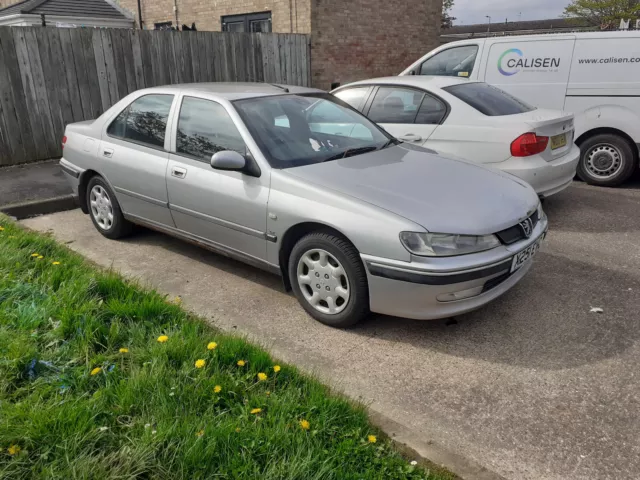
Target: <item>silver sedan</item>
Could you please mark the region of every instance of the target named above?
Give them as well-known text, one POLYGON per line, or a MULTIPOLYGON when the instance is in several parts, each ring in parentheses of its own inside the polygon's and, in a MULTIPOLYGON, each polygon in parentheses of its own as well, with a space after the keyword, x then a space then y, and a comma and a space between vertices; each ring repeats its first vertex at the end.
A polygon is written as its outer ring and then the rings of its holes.
POLYGON ((64 155, 60 162, 84 212, 89 214, 98 232, 114 240, 131 232, 134 223, 158 230, 281 275, 287 288, 291 288, 305 310, 314 318, 333 327, 349 327, 373 312, 418 319, 437 319, 477 309, 511 289, 528 271, 547 229, 547 220, 533 189, 515 177, 460 160, 446 159, 424 148, 401 143, 341 100, 315 89, 263 84, 194 84, 146 89, 128 95, 96 120, 68 125, 63 140, 64 155))

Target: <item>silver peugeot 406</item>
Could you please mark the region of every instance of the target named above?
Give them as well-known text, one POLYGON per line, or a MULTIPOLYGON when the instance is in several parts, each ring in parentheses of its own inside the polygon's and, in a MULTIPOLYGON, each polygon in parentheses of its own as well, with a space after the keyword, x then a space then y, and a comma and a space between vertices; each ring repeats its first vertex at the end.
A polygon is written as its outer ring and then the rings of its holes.
POLYGON ((427 149, 399 142, 346 103, 320 90, 269 84, 220 84, 210 83, 152 88, 131 93, 94 121, 71 124, 66 128, 61 164, 84 212, 89 214, 99 233, 114 240, 131 232, 134 223, 161 231, 281 275, 310 316, 334 327, 349 327, 373 312, 416 319, 445 318, 479 308, 508 291, 525 276, 547 230, 547 220, 534 189, 517 178, 463 160, 444 158, 427 149))

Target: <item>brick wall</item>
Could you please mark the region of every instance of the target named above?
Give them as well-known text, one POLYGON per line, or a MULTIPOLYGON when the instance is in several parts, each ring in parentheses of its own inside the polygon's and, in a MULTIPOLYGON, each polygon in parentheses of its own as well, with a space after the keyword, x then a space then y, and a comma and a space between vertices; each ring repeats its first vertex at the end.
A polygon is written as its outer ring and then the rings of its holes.
POLYGON ((332 82, 346 83, 357 80, 381 76, 396 75, 428 51, 439 46, 438 39, 441 18, 442 0, 312 0, 311 31, 311 66, 313 86, 328 90, 332 82))
MULTIPOLYGON (((198 30, 207 31, 221 31, 221 17, 227 15, 254 13, 270 11, 272 15, 272 31, 276 33, 310 33, 310 0, 177 0, 178 14, 178 22, 180 26, 184 24, 190 26, 194 21, 198 30)), ((146 28, 153 29, 155 23, 170 21, 175 25, 174 0, 142 0, 142 15, 146 28)), ((129 11, 137 17, 137 0, 118 0, 118 4, 129 11)))

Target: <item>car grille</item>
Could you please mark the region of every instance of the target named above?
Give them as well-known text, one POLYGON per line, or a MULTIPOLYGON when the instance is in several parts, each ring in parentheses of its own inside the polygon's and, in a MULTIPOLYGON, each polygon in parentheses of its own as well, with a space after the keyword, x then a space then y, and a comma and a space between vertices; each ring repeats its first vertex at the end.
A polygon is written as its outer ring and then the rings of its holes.
MULTIPOLYGON (((520 224, 518 224, 511 227, 500 232, 495 233, 503 244, 508 245, 515 243, 519 241, 527 238, 520 224)), ((530 221, 531 219, 532 229, 535 228, 539 220, 537 210, 529 217, 530 221)))

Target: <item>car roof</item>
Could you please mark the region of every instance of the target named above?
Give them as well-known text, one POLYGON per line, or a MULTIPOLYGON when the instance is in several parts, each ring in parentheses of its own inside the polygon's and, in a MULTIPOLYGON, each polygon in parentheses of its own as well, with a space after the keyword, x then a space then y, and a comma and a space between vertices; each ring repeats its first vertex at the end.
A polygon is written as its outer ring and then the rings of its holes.
POLYGON ((202 94, 208 94, 213 95, 230 100, 272 96, 287 94, 318 93, 327 93, 322 90, 311 88, 280 84, 261 83, 229 82, 212 82, 208 83, 199 83, 167 85, 145 89, 145 93, 161 92, 165 93, 173 91, 176 93, 180 92, 187 95, 191 94, 196 96, 202 94))
POLYGON ((421 88, 442 88, 467 83, 478 83, 463 78, 443 76, 430 76, 408 75, 406 76, 396 76, 375 78, 371 79, 354 82, 340 87, 337 90, 357 85, 384 84, 411 86, 421 88))

